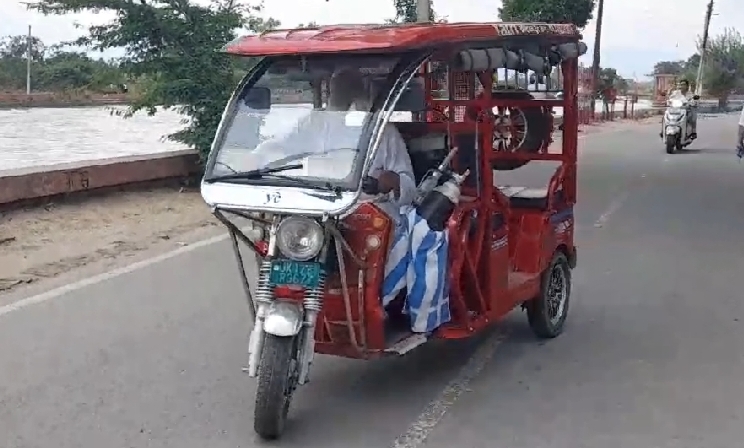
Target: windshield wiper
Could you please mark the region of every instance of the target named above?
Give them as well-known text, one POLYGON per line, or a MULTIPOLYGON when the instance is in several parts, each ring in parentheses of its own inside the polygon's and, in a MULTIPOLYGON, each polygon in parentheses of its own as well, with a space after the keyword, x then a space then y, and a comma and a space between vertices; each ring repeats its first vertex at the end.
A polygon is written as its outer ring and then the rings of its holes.
MULTIPOLYGON (((324 151, 316 152, 311 151, 295 154, 289 156, 275 161, 271 163, 271 167, 272 166, 280 164, 284 164, 312 156, 317 156, 326 155, 333 152, 345 150, 349 150, 351 148, 333 148, 324 151)), ((354 149, 355 152, 358 152, 358 149, 354 149)))
POLYGON ((255 179, 259 179, 267 175, 275 173, 297 169, 301 169, 305 166, 300 163, 295 164, 271 167, 267 167, 245 171, 234 171, 229 174, 212 176, 204 180, 207 182, 216 182, 234 180, 255 179))
POLYGON ((336 198, 341 198, 341 187, 333 186, 329 181, 321 185, 299 178, 277 174, 280 172, 303 168, 305 166, 299 162, 295 164, 286 165, 249 170, 244 172, 236 172, 228 174, 209 177, 204 181, 209 183, 234 180, 257 179, 261 179, 267 176, 283 180, 312 189, 332 192, 336 198))

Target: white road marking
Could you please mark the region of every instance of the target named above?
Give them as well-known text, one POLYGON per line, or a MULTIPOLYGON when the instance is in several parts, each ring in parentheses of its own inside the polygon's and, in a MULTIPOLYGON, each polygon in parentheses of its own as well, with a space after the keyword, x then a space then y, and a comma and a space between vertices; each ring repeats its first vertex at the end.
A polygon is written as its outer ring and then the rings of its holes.
POLYGON ((40 294, 22 299, 18 301, 0 307, 0 317, 15 311, 20 310, 29 306, 42 303, 60 296, 134 271, 178 256, 195 250, 227 239, 229 235, 223 235, 205 240, 199 241, 172 251, 107 272, 56 288, 40 294))
POLYGON ((612 215, 619 210, 628 198, 630 194, 629 190, 625 192, 616 197, 610 204, 606 210, 597 220, 594 224, 594 227, 599 228, 603 227, 607 222, 612 215))
POLYGON ((480 374, 492 358, 496 349, 507 337, 506 333, 496 332, 483 342, 473 354, 457 375, 425 409, 407 429, 404 433, 397 437, 391 445, 392 448, 417 448, 421 447, 437 424, 441 421, 447 412, 468 389, 470 382, 480 374))

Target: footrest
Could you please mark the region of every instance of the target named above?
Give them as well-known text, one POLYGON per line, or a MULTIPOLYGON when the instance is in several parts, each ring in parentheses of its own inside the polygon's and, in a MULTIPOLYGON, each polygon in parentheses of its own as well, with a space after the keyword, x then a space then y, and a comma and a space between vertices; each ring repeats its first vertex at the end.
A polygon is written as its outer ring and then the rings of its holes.
POLYGON ((390 353, 395 354, 402 355, 425 343, 428 339, 428 336, 420 333, 415 333, 404 339, 396 343, 390 347, 384 350, 386 353, 390 353))

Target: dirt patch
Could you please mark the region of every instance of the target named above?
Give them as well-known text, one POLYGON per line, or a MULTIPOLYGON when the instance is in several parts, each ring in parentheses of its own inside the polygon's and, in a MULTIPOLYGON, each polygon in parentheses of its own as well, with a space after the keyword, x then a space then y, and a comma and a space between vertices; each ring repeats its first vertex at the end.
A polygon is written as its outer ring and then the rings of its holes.
POLYGON ((7 212, 0 217, 0 294, 28 284, 50 279, 102 260, 129 257, 167 241, 178 245, 181 238, 197 230, 218 225, 197 191, 185 191, 161 188, 148 191, 126 192, 92 198, 73 203, 50 204, 44 207, 7 212))

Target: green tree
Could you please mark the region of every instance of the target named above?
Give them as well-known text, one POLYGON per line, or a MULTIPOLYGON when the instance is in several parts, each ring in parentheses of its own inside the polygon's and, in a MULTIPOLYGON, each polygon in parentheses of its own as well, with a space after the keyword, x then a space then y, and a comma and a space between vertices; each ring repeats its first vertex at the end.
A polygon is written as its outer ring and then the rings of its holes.
POLYGON ((686 70, 686 61, 658 61, 654 66, 652 75, 659 74, 667 74, 678 75, 683 74, 686 70))
MULTIPOLYGON (((393 22, 398 23, 413 23, 417 21, 417 13, 416 0, 394 0, 394 3, 396 11, 396 16, 393 22)), ((428 19, 429 21, 433 22, 437 19, 432 6, 432 0, 429 0, 429 9, 430 15, 428 19)))
MULTIPOLYGON (((27 63, 26 58, 28 41, 28 37, 24 35, 18 36, 8 36, 0 39, 0 89, 12 91, 21 90, 25 89, 26 83, 27 63)), ((31 70, 32 80, 35 79, 45 56, 46 48, 44 44, 38 37, 31 36, 31 60, 32 58, 31 70)))
POLYGON ((601 68, 599 76, 599 90, 602 91, 606 89, 613 88, 620 93, 627 93, 628 87, 628 81, 620 76, 615 68, 601 68))
POLYGON ((29 6, 45 14, 64 14, 84 12, 113 12, 116 18, 104 25, 89 27, 87 35, 72 43, 93 49, 126 48, 126 55, 120 66, 130 76, 142 81, 136 99, 127 112, 128 116, 142 109, 154 115, 159 107, 174 108, 187 117, 187 127, 168 136, 172 140, 178 141, 196 149, 205 157, 208 152, 223 110, 240 72, 245 68, 228 56, 216 51, 235 38, 241 28, 256 33, 279 24, 273 20, 264 20, 256 16, 262 6, 247 6, 234 0, 212 0, 205 6, 182 0, 39 0, 29 6))
POLYGON ((584 28, 592 18, 596 0, 503 0, 502 5, 498 10, 500 18, 504 21, 527 22, 566 23, 572 23, 576 25, 580 28, 584 28))
MULTIPOLYGON (((727 29, 721 34, 716 36, 709 41, 707 52, 704 60, 703 79, 702 83, 707 93, 717 98, 720 107, 725 107, 733 90, 741 86, 744 79, 744 40, 739 32, 733 29, 727 29)), ((699 56, 696 61, 699 63, 699 56)))
POLYGON ((696 70, 700 63, 700 53, 696 53, 692 55, 685 61, 684 66, 686 70, 694 69, 696 70))
POLYGON ((42 67, 36 81, 38 85, 37 89, 54 91, 58 90, 81 89, 90 86, 94 77, 96 69, 94 63, 85 53, 67 52, 63 52, 55 55, 49 58, 42 67))
MULTIPOLYGON (((1 39, 0 40, 0 58, 13 58, 26 59, 28 48, 28 36, 24 35, 19 35, 17 36, 7 36, 1 39)), ((35 36, 31 36, 30 40, 31 52, 31 57, 32 61, 39 61, 43 60, 45 54, 46 48, 41 39, 35 36)))

